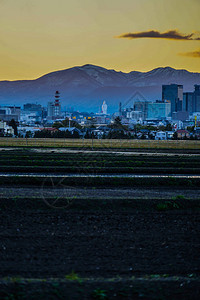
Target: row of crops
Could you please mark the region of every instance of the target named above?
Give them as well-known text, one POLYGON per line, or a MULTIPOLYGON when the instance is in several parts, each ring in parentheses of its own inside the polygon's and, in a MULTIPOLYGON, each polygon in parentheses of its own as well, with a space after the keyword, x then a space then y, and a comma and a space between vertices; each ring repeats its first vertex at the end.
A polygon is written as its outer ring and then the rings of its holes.
POLYGON ((128 173, 132 174, 136 173, 147 174, 200 174, 200 155, 162 155, 156 156, 152 155, 108 153, 92 153, 94 152, 87 153, 83 152, 73 153, 39 153, 29 150, 11 150, 7 151, 5 150, 0 152, 0 160, 1 172, 26 172, 59 173, 63 174, 72 173, 93 173, 102 174, 107 173, 112 174, 128 173))

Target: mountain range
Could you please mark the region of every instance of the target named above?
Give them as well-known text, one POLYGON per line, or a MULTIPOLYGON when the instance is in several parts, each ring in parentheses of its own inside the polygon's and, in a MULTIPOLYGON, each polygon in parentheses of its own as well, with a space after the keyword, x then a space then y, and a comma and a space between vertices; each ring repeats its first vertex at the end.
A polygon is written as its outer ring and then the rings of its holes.
POLYGON ((104 100, 108 105, 108 114, 118 110, 119 102, 121 102, 123 107, 132 107, 133 100, 143 100, 145 99, 150 101, 154 100, 161 99, 162 95, 162 85, 172 83, 184 85, 184 91, 194 91, 194 84, 200 84, 200 73, 193 73, 186 70, 179 70, 168 67, 154 69, 148 72, 143 72, 133 71, 128 73, 120 72, 93 65, 88 64, 83 66, 78 66, 63 70, 52 72, 33 80, 5 81, 0 81, 0 105, 22 105, 26 103, 39 103, 47 106, 47 101, 53 101, 56 89, 60 92, 61 105, 67 109, 72 108, 81 111, 98 112, 104 100))

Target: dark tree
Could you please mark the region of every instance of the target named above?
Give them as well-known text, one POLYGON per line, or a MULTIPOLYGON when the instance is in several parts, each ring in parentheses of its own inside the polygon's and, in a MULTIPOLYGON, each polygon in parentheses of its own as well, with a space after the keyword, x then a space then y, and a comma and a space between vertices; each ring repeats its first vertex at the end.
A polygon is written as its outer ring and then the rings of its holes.
POLYGON ((116 117, 114 121, 113 127, 116 128, 121 129, 123 126, 121 122, 121 121, 120 117, 116 117))
POLYGON ((69 123, 70 125, 70 127, 75 127, 79 129, 82 129, 82 126, 74 120, 70 120, 70 122, 68 118, 66 118, 66 119, 60 122, 57 121, 51 126, 57 129, 59 129, 61 127, 69 127, 69 123))
POLYGON ((174 132, 173 137, 174 140, 177 140, 178 139, 178 135, 177 132, 174 132))
POLYGON ((9 122, 9 126, 11 126, 14 130, 14 135, 17 136, 18 136, 17 124, 15 120, 13 119, 9 122))
POLYGON ((167 124, 165 129, 167 130, 165 131, 172 131, 172 125, 169 123, 167 124))
POLYGON ((57 121, 52 125, 53 128, 60 129, 58 128, 63 127, 62 123, 57 121))
POLYGON ((79 133, 76 131, 74 131, 72 135, 73 138, 80 138, 79 133))

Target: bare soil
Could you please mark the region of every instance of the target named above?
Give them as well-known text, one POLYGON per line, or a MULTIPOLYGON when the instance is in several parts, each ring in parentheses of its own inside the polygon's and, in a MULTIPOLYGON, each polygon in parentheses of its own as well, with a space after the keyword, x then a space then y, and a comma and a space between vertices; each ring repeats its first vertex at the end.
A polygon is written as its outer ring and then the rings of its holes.
POLYGON ((9 151, 5 149, 0 152, 1 166, 27 166, 29 174, 31 170, 30 166, 44 165, 45 168, 64 164, 73 167, 77 166, 85 172, 86 177, 75 177, 71 179, 57 178, 44 174, 44 178, 31 176, 23 178, 19 170, 13 178, 0 176, 0 299, 9 300, 34 299, 163 299, 200 299, 200 178, 193 178, 195 173, 199 174, 199 150, 161 151, 153 149, 145 154, 144 148, 137 155, 124 152, 119 155, 107 149, 108 155, 90 152, 74 152, 70 154, 66 148, 62 154, 59 149, 31 150, 18 150, 9 151), (158 176, 135 179, 125 178, 89 178, 88 166, 92 165, 104 167, 112 162, 120 174, 119 165, 125 166, 128 162, 133 167, 140 164, 143 160, 150 171, 154 164, 161 169, 158 176), (159 178, 164 173, 169 161, 174 169, 182 167, 183 175, 188 166, 195 169, 189 178, 178 179, 174 176, 159 178))
MULTIPOLYGON (((73 271, 80 277, 89 280, 81 283, 84 292, 77 294, 77 288, 81 288, 79 282, 73 282, 74 287, 72 292, 69 283, 59 283, 65 299, 66 295, 71 295, 69 299, 94 299, 94 290, 98 287, 106 288, 110 299, 117 299, 113 294, 117 294, 118 299, 141 299, 140 295, 144 296, 143 299, 157 299, 157 291, 162 287, 166 299, 198 299, 200 292, 198 287, 200 274, 200 258, 199 254, 200 246, 200 210, 191 210, 179 209, 160 212, 153 210, 145 210, 145 202, 152 201, 152 195, 158 199, 167 199, 181 192, 175 190, 131 189, 101 189, 97 190, 89 189, 84 191, 86 197, 91 200, 96 196, 106 199, 110 199, 115 195, 136 198, 144 204, 138 209, 124 209, 121 204, 113 209, 109 207, 97 205, 91 209, 87 209, 87 202, 83 210, 75 205, 70 209, 53 209, 46 207, 35 209, 30 207, 28 200, 34 201, 34 195, 38 199, 41 190, 34 190, 30 188, 5 188, 0 189, 3 203, 15 200, 13 206, 1 207, 0 230, 1 241, 0 252, 1 278, 36 278, 41 280, 34 289, 29 281, 29 291, 41 290, 44 278, 58 278, 57 283, 73 271), (147 286, 155 291, 142 294, 142 290, 147 286), (120 295, 119 286, 121 290, 126 287, 126 297, 120 295), (132 287, 137 290, 134 297, 132 287), (110 278, 115 278, 112 283, 109 282, 110 278), (103 280, 95 282, 99 277, 103 280), (117 277, 119 281, 117 285, 115 281, 117 277), (176 278, 171 283, 170 278, 176 278), (135 280, 129 281, 134 276, 135 280), (183 282, 184 288, 180 286, 183 282), (148 276, 151 283, 147 280, 148 276)), ((198 199, 199 191, 184 190, 180 194, 198 199)), ((61 190, 46 189, 44 193, 46 198, 51 198, 52 194, 58 196, 61 190)), ((51 293, 51 297, 42 295, 42 299, 60 299, 51 293)), ((80 194, 81 190, 72 189, 71 194, 80 194)), ((8 289, 16 294, 16 284, 8 289)), ((6 291, 5 286, 1 280, 2 290, 6 291)))

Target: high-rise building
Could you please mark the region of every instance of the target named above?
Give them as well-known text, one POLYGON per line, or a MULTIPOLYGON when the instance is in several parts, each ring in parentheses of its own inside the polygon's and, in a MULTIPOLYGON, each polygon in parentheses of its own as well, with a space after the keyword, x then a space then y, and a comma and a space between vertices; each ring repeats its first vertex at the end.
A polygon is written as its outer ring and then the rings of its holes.
POLYGON ((51 118, 54 117, 54 107, 55 109, 54 104, 53 102, 48 102, 47 112, 47 116, 51 118))
POLYGON ((185 92, 187 93, 183 93, 183 105, 182 110, 188 112, 190 114, 192 114, 195 110, 194 95, 194 93, 192 92, 185 92))
POLYGON ((200 85, 195 85, 194 88, 195 86, 194 95, 194 112, 200 112, 200 85))
POLYGON ((170 116, 171 110, 171 103, 169 102, 157 101, 155 102, 149 102, 148 105, 147 115, 147 119, 153 119, 151 120, 160 119, 165 119, 170 116))
POLYGON ((194 92, 187 92, 183 94, 183 111, 185 111, 191 114, 195 112, 200 112, 200 85, 195 85, 194 88, 194 92))
POLYGON ((173 112, 182 111, 183 95, 183 85, 171 84, 169 85, 163 85, 162 88, 162 101, 166 101, 167 100, 171 102, 171 116, 173 112))
POLYGON ((133 110, 138 112, 142 112, 143 114, 143 119, 146 119, 147 117, 148 101, 134 101, 133 110))

